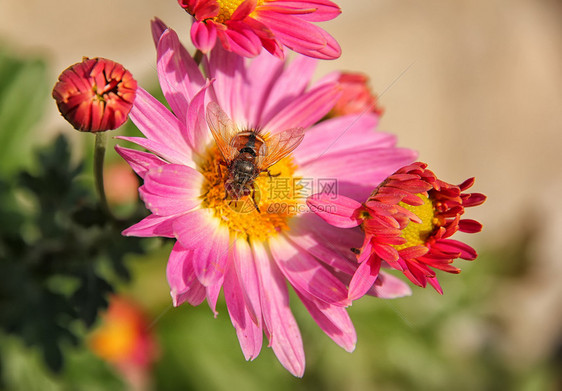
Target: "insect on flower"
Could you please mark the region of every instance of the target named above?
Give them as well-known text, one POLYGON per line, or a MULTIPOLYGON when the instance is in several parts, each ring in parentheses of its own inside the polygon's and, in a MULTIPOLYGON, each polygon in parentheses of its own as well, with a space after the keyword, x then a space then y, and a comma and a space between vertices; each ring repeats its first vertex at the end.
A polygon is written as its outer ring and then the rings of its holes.
POLYGON ((227 175, 225 179, 225 199, 229 197, 236 201, 245 196, 251 195, 254 206, 259 213, 260 211, 255 199, 255 192, 254 181, 262 172, 266 172, 270 176, 274 176, 268 171, 270 167, 289 154, 300 144, 304 137, 304 129, 300 127, 288 129, 269 136, 261 134, 261 129, 240 130, 216 102, 210 102, 207 108, 207 123, 224 160, 219 162, 219 171, 222 164, 227 170, 227 175))

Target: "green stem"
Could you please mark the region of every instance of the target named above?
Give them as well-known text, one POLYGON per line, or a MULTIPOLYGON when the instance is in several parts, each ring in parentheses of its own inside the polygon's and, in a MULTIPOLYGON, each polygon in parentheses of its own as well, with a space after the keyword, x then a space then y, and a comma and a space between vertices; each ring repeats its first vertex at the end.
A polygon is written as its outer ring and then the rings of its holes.
POLYGON ((94 166, 94 172, 96 189, 99 199, 100 205, 102 210, 110 219, 114 220, 114 217, 109 207, 105 193, 104 186, 103 172, 104 164, 104 159, 107 142, 107 136, 105 132, 97 132, 95 135, 94 166))
POLYGON ((197 65, 200 65, 201 62, 203 57, 203 52, 200 50, 198 48, 194 54, 193 58, 197 65))

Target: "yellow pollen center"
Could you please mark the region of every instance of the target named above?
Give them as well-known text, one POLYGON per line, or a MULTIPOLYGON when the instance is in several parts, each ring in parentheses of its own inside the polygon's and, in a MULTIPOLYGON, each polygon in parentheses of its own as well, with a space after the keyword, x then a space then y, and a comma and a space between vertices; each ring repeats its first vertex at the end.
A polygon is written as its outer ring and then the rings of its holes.
MULTIPOLYGON (((231 18, 232 15, 236 10, 245 0, 216 0, 220 8, 219 14, 213 19, 219 23, 223 23, 231 18)), ((263 4, 265 0, 257 0, 257 7, 263 4)))
POLYGON ((251 183, 247 186, 254 194, 255 201, 260 211, 257 210, 252 199, 252 193, 237 200, 233 200, 225 191, 225 182, 229 175, 228 168, 218 163, 223 159, 217 147, 213 145, 207 151, 203 159, 198 166, 205 179, 202 190, 203 207, 214 209, 215 215, 233 234, 254 240, 264 241, 280 232, 288 230, 288 221, 290 217, 295 216, 304 205, 305 198, 302 194, 302 187, 299 183, 300 178, 294 176, 296 166, 293 162, 291 156, 286 157, 269 168, 270 177, 267 172, 263 172, 251 183))
POLYGON ((435 217, 435 213, 432 201, 424 195, 416 195, 424 201, 423 205, 413 206, 402 202, 398 205, 414 213, 421 219, 421 223, 410 221, 406 227, 402 231, 401 237, 407 239, 405 244, 393 246, 398 250, 414 246, 425 245, 426 242, 429 236, 433 233, 438 221, 435 217))

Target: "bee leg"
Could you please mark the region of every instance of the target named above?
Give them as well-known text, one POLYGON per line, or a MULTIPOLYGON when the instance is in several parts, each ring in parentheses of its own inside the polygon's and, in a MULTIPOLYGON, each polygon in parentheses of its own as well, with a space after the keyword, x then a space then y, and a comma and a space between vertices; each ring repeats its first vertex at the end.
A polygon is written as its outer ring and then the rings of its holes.
POLYGON ((218 178, 214 185, 215 186, 219 184, 223 178, 221 167, 221 165, 227 165, 221 160, 216 163, 217 177, 218 178))
POLYGON ((222 173, 220 165, 221 167, 221 161, 220 161, 218 162, 217 163, 217 169, 218 177, 221 178, 222 178, 222 173))
POLYGON ((251 193, 252 200, 256 209, 259 212, 257 213, 261 213, 261 212, 256 202, 255 197, 255 188, 256 187, 252 186, 252 195, 251 193))
POLYGON ((270 174, 272 173, 268 170, 270 169, 268 169, 266 170, 269 177, 277 177, 281 175, 281 172, 280 172, 276 174, 270 174))

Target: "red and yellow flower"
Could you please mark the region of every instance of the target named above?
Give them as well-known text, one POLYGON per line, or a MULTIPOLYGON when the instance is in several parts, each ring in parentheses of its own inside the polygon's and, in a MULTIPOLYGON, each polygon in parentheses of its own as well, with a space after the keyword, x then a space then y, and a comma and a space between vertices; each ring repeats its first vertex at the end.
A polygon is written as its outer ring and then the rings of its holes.
POLYGON ((332 2, 327 0, 178 0, 179 5, 195 18, 190 32, 192 41, 197 48, 207 54, 215 45, 217 38, 225 49, 246 57, 256 57, 260 52, 262 47, 279 58, 284 58, 284 46, 307 56, 323 59, 334 59, 341 55, 340 47, 334 38, 325 31, 312 23, 331 20, 341 13, 340 8, 332 2))
POLYGON ((316 214, 332 225, 345 228, 360 226, 364 233, 364 241, 361 249, 357 250, 357 259, 360 264, 350 283, 349 290, 349 298, 353 300, 363 296, 377 280, 381 266, 391 267, 402 272, 410 281, 424 288, 429 282, 439 293, 443 293, 436 276, 435 269, 451 273, 459 273, 460 269, 452 265, 455 259, 475 260, 477 252, 467 244, 451 238, 456 231, 475 233, 481 231, 482 225, 474 220, 461 218, 466 208, 482 204, 486 198, 483 194, 464 192, 474 184, 474 178, 470 178, 457 186, 439 180, 432 171, 428 170, 425 163, 416 162, 400 169, 383 181, 372 193, 364 204, 343 196, 334 199, 326 194, 317 194, 308 198, 307 203, 316 214))

